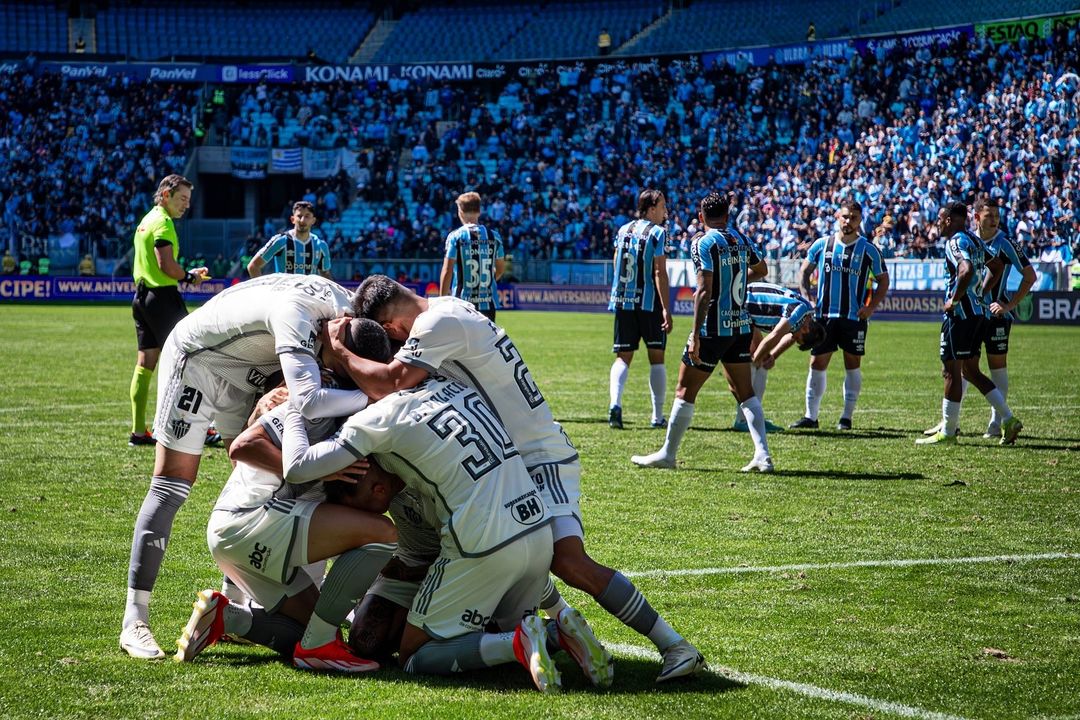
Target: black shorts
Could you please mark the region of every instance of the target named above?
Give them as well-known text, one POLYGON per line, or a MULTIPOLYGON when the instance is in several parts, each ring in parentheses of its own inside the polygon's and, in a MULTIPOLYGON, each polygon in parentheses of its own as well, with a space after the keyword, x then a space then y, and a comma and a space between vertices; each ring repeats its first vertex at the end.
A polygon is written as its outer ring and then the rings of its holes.
POLYGON ((865 352, 865 342, 868 326, 867 320, 852 320, 844 318, 818 319, 824 325, 826 332, 825 339, 810 351, 813 356, 832 353, 839 349, 856 356, 863 356, 865 352))
POLYGON ((940 346, 940 358, 942 362, 958 360, 964 360, 979 356, 985 328, 985 319, 981 317, 962 319, 955 319, 952 315, 946 314, 943 319, 941 327, 940 346))
POLYGON ((493 307, 488 309, 478 309, 477 311, 484 316, 493 322, 495 321, 496 315, 496 308, 493 307))
POLYGON ((664 350, 666 346, 667 334, 662 330, 663 318, 662 309, 650 311, 615 309, 613 353, 636 351, 639 347, 639 340, 643 340, 647 348, 664 350))
POLYGON ((166 286, 158 288, 149 288, 140 283, 132 302, 132 313, 135 323, 138 350, 160 349, 176 324, 189 313, 177 286, 166 286))
POLYGON ((988 355, 1007 355, 1012 323, 1011 319, 1002 317, 986 318, 983 327, 983 340, 988 355))
POLYGON ((684 349, 682 360, 684 365, 711 374, 718 364, 747 363, 751 361, 751 354, 750 350, 752 333, 745 333, 741 335, 717 337, 704 337, 700 339, 699 348, 699 356, 700 362, 695 364, 690 359, 688 351, 684 349))

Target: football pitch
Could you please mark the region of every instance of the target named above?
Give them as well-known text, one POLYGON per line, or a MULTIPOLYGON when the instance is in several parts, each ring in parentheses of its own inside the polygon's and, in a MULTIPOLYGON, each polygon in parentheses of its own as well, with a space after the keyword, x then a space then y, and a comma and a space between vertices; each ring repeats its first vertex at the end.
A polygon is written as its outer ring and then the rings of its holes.
MULTIPOLYGON (((152 467, 152 448, 128 448, 128 392, 136 346, 128 307, 0 306, 0 718, 205 718, 648 718, 1080 718, 1080 327, 1017 326, 1011 338, 1009 402, 1026 426, 1015 448, 982 439, 990 408, 974 389, 964 403, 959 446, 916 448, 913 441, 940 418, 942 389, 936 324, 875 322, 869 330, 861 396, 851 432, 833 431, 842 403, 843 361, 833 360, 818 431, 769 435, 776 474, 744 476, 737 471, 753 455, 749 437, 731 430, 735 406, 720 376, 706 384, 674 471, 636 469, 628 457, 660 448, 664 433, 648 428, 647 358, 640 352, 631 367, 624 404, 625 431, 607 426, 611 322, 609 315, 502 313, 500 317, 583 459, 583 512, 588 547, 595 558, 628 574, 661 614, 704 653, 712 669, 695 680, 657 687, 658 660, 651 646, 580 593, 559 585, 616 655, 615 684, 609 691, 594 691, 568 656, 558 655, 565 693, 542 697, 518 665, 446 679, 417 678, 391 668, 361 678, 301 673, 264 648, 218 644, 189 664, 136 662, 117 649, 132 528, 152 467)), ((221 583, 204 541, 208 513, 231 468, 224 451, 206 452, 198 482, 179 515, 151 607, 151 625, 167 653, 186 620, 196 591, 221 583)), ((807 357, 793 349, 771 371, 764 406, 768 418, 784 426, 802 416, 807 357)), ((689 319, 678 317, 668 352, 668 411, 689 319)))

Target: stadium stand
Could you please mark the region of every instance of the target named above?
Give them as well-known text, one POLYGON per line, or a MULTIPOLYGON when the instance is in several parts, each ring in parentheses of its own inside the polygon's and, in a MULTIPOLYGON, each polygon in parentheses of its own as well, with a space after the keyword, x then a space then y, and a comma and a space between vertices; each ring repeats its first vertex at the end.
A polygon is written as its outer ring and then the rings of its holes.
MULTIPOLYGON (((359 154, 355 175, 313 184, 323 235, 335 239, 335 257, 437 257, 446 230, 455 224, 452 198, 467 187, 485 195, 485 214, 518 259, 606 258, 612 229, 624 221, 641 186, 660 186, 668 195, 674 238, 686 253, 697 195, 712 186, 740 193, 738 221, 775 255, 799 257, 842 199, 852 194, 867 207, 867 232, 889 215, 893 229, 880 240, 887 255, 925 258, 939 252, 931 221, 943 201, 984 191, 1003 200, 1008 229, 1027 244, 1030 256, 1065 254, 1080 238, 1076 207, 1080 200, 1080 80, 1067 72, 1080 66, 1076 28, 1062 28, 1050 39, 996 44, 980 39, 945 47, 894 50, 812 61, 805 66, 694 69, 662 63, 599 75, 587 68, 522 80, 514 76, 471 84, 402 80, 306 85, 233 86, 202 142, 237 146, 344 148, 359 154)), ((33 255, 47 235, 74 229, 100 252, 125 246, 137 215, 147 205, 153 179, 183 167, 198 135, 190 120, 200 99, 189 89, 116 79, 70 81, 47 75, 10 75, 0 78, 0 198, 4 212, 0 238, 33 255)), ((641 2, 627 26, 598 14, 613 36, 657 11, 656 3, 641 2)), ((539 22, 522 8, 501 6, 506 28, 539 22)), ((412 16, 453 15, 425 5, 412 16)), ((824 14, 812 18, 823 36, 831 20, 824 14)), ((805 13, 789 29, 805 33, 805 13)), ((593 27, 579 41, 595 44, 593 27)), ((881 17, 902 9, 890 2, 881 17)), ((134 9, 111 3, 109 13, 134 9)), ((904 13, 923 5, 906 0, 904 13)))
POLYGON ((311 49, 319 58, 332 63, 344 63, 360 43, 375 21, 375 16, 365 5, 345 6, 339 3, 306 2, 301 10, 295 3, 263 2, 249 6, 196 0, 182 3, 152 2, 110 2, 99 9, 96 16, 98 52, 140 60, 179 58, 230 57, 257 60, 275 58, 305 58, 311 49), (295 32, 298 25, 304 27, 302 35, 295 32))
POLYGON ((58 7, 58 3, 38 0, 32 0, 25 2, 0 2, 0 52, 41 53, 61 53, 67 50, 68 33, 67 28, 67 13, 58 7))

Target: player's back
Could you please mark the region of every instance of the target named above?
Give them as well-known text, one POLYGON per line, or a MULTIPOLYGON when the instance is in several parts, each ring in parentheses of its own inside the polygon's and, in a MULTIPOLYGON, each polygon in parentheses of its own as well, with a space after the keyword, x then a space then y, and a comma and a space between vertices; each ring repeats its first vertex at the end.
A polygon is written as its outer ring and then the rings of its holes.
MULTIPOLYGON (((317 480, 305 483, 287 483, 280 472, 274 473, 243 462, 238 462, 218 497, 214 509, 235 512, 253 510, 274 499, 290 500, 295 499, 318 502, 324 501, 326 496, 322 482, 317 480)), ((284 403, 260 418, 258 422, 272 442, 280 449, 285 430, 284 418, 289 409, 288 403, 284 403)), ((316 443, 329 437, 336 431, 339 421, 333 417, 314 420, 304 420, 311 443, 316 443)))
POLYGON ((973 270, 973 276, 965 291, 953 308, 952 312, 954 319, 970 319, 983 317, 989 312, 989 305, 979 291, 985 265, 989 258, 987 248, 979 238, 965 230, 961 230, 947 240, 945 248, 945 263, 947 278, 945 295, 946 299, 952 296, 957 286, 959 278, 959 265, 965 260, 971 263, 973 270))
POLYGON ((545 463, 569 460, 577 457, 577 452, 553 417, 551 410, 519 352, 506 332, 457 298, 429 298, 429 309, 416 318, 410 338, 397 354, 399 360, 460 381, 476 389, 490 406, 495 409, 529 468, 545 463))
POLYGON ((642 218, 625 224, 619 230, 614 241, 614 273, 608 309, 638 310, 650 311, 655 307, 656 291, 654 276, 654 259, 665 254, 664 229, 642 218))
POLYGON ((227 381, 239 387, 261 386, 263 380, 279 367, 278 354, 297 351, 315 354, 318 334, 317 320, 339 317, 351 311, 351 293, 337 283, 315 276, 273 274, 259 277, 231 287, 220 293, 181 321, 172 332, 183 351, 206 358, 212 370, 227 381), (250 376, 252 371, 259 377, 250 376))
POLYGON ((495 261, 501 254, 502 243, 497 233, 482 225, 469 223, 462 226, 449 234, 446 241, 446 254, 456 261, 452 282, 451 293, 483 310, 495 308, 495 261))
POLYGON ((382 467, 400 476, 407 486, 432 499, 439 517, 443 546, 467 557, 485 556, 514 539, 545 525, 550 519, 543 501, 518 452, 494 411, 485 403, 476 390, 454 380, 431 376, 418 386, 390 395, 346 420, 339 433, 338 440, 360 455, 373 453, 382 467))
POLYGON ((813 310, 807 301, 791 289, 771 283, 763 282, 754 282, 747 285, 746 309, 756 327, 772 329, 783 318, 788 318, 793 326, 797 326, 805 314, 813 310))

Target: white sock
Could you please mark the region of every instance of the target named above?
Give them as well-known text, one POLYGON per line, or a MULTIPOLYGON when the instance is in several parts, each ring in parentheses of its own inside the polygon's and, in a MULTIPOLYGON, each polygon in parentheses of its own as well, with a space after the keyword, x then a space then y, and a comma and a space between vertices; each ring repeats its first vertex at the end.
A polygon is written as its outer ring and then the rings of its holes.
POLYGON ((769 450, 767 444, 765 426, 765 419, 760 399, 754 396, 739 405, 748 426, 749 432, 755 447, 755 459, 769 456, 769 450))
MULTIPOLYGON (((990 376, 995 385, 1000 392, 1003 398, 1007 400, 1008 390, 1008 371, 1006 366, 1005 368, 990 369, 990 376)), ((999 427, 1004 418, 994 408, 991 415, 990 424, 999 427)))
POLYGON ((763 397, 766 389, 768 370, 764 368, 760 368, 752 366, 751 372, 752 386, 755 395, 758 399, 763 401, 763 397))
POLYGON ((846 372, 843 390, 844 394, 844 406, 842 416, 844 418, 851 419, 861 390, 862 381, 861 368, 847 370, 846 372))
POLYGON ((652 628, 647 634, 647 636, 661 652, 671 646, 683 640, 683 637, 672 628, 659 614, 652 628))
POLYGON ((681 398, 676 398, 673 403, 664 445, 659 452, 669 459, 675 458, 682 439, 692 420, 694 412, 694 404, 684 402, 681 398))
POLYGON ((944 424, 943 431, 946 435, 955 436, 957 431, 960 415, 961 402, 957 401, 952 401, 947 399, 943 399, 942 407, 944 424))
POLYGON ((1001 391, 996 388, 984 396, 1002 422, 1007 420, 1012 417, 1012 412, 1005 400, 1001 391))
POLYGON ((970 383, 966 378, 962 378, 962 396, 961 401, 966 397, 970 383))
POLYGON ((481 659, 486 665, 492 667, 516 661, 513 644, 514 631, 504 633, 484 633, 479 642, 479 651, 481 659))
POLYGON ((138 620, 148 624, 148 605, 150 600, 151 592, 144 590, 139 590, 128 588, 127 593, 127 598, 124 617, 122 623, 122 627, 126 627, 138 620))
POLYGON ((660 422, 663 418, 663 408, 666 398, 666 369, 664 363, 651 365, 649 379, 652 407, 652 422, 660 422))
POLYGON ((621 358, 616 358, 610 370, 610 407, 621 406, 621 400, 627 379, 629 367, 621 358))
POLYGON ((822 398, 826 389, 827 371, 818 371, 811 368, 808 374, 806 388, 806 417, 812 420, 817 420, 822 398))
POLYGON ((334 640, 339 630, 338 626, 327 622, 313 612, 311 616, 300 643, 303 648, 308 650, 316 648, 331 642, 334 640))
POLYGON ((230 602, 224 610, 223 614, 224 628, 227 633, 242 637, 250 631, 253 619, 251 610, 246 606, 230 602))

